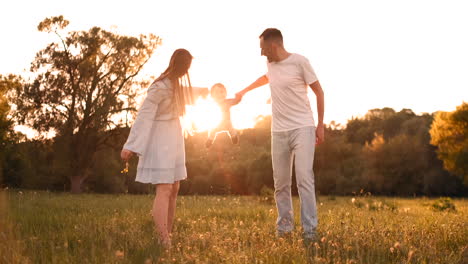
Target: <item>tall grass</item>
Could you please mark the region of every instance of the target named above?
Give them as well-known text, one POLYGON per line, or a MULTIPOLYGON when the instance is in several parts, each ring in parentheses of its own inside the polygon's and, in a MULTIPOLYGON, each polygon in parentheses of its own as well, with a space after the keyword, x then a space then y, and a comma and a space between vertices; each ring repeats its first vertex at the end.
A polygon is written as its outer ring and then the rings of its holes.
POLYGON ((193 196, 179 197, 175 225, 172 250, 165 251, 157 245, 150 213, 153 196, 143 195, 104 195, 90 194, 76 195, 13 190, 0 192, 0 263, 7 263, 374 263, 463 263, 463 252, 467 250, 468 240, 468 202, 463 199, 452 200, 456 210, 438 211, 431 209, 432 199, 410 199, 367 197, 319 197, 318 205, 319 215, 319 234, 315 242, 303 241, 300 234, 298 199, 294 200, 297 230, 289 237, 277 238, 275 232, 276 208, 271 200, 257 197, 209 196, 193 196))

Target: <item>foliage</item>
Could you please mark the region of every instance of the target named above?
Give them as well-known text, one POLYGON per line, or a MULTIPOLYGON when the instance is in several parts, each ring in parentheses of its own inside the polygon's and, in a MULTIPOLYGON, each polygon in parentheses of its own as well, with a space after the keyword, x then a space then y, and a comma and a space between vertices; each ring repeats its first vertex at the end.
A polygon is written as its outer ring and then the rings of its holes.
POLYGON ((159 38, 151 34, 132 37, 120 35, 95 27, 87 31, 73 31, 62 37, 61 31, 70 23, 61 16, 44 19, 38 26, 39 31, 53 32, 58 36, 59 42, 50 43, 46 48, 38 52, 31 66, 31 71, 35 77, 32 82, 16 89, 15 103, 17 107, 16 118, 20 124, 25 124, 41 132, 55 131, 56 147, 60 149, 61 166, 68 169, 67 175, 73 192, 80 192, 82 183, 89 178, 98 151, 104 147, 117 129, 125 123, 122 118, 126 112, 135 110, 136 86, 143 84, 135 78, 148 60, 160 42, 159 38))
POLYGON ((431 138, 431 144, 437 146, 437 152, 438 156, 443 162, 444 168, 458 176, 464 181, 464 184, 468 186, 468 103, 464 102, 452 112, 438 112, 435 116, 435 118, 430 130, 431 138))
POLYGON ((20 134, 15 133, 13 126, 15 124, 11 118, 11 100, 12 92, 23 84, 24 80, 20 76, 12 75, 4 76, 0 74, 0 188, 3 184, 2 183, 6 182, 5 175, 5 170, 7 170, 9 166, 8 165, 9 156, 14 155, 12 151, 12 145, 19 141, 22 138, 20 134))
MULTIPOLYGON (((362 189, 375 195, 398 195, 407 196, 420 195, 439 196, 462 195, 466 194, 466 188, 458 177, 444 170, 442 162, 437 158, 434 146, 430 145, 429 127, 432 121, 432 115, 403 115, 409 118, 401 122, 397 134, 386 139, 382 134, 375 134, 369 143, 348 142, 348 129, 330 125, 326 127, 326 141, 316 148, 314 167, 317 193, 335 195, 351 195, 362 189)), ((259 194, 264 186, 273 189, 273 183, 270 147, 270 117, 260 119, 255 128, 241 131, 240 144, 233 146, 226 134, 220 134, 211 149, 204 148, 207 133, 199 133, 186 138, 186 162, 189 177, 181 183, 180 194, 232 194, 236 195, 259 194)), ((70 188, 70 182, 66 180, 70 170, 66 162, 61 141, 57 138, 52 141, 37 140, 11 145, 11 155, 7 157, 8 164, 5 168, 5 184, 14 187, 37 189, 62 190, 70 188)), ((135 182, 137 158, 131 160, 128 173, 120 173, 125 166, 120 160, 120 150, 129 132, 129 128, 104 132, 112 144, 108 144, 96 152, 89 177, 82 189, 88 192, 109 193, 154 193, 153 186, 135 182)), ((293 172, 292 194, 297 195, 297 189, 293 172)))
POLYGON ((273 204, 275 199, 274 196, 274 191, 273 189, 268 187, 264 185, 260 190, 260 200, 267 203, 273 204))
POLYGON ((435 211, 456 211, 456 209, 455 205, 452 200, 448 197, 442 197, 432 203, 431 208, 435 211))

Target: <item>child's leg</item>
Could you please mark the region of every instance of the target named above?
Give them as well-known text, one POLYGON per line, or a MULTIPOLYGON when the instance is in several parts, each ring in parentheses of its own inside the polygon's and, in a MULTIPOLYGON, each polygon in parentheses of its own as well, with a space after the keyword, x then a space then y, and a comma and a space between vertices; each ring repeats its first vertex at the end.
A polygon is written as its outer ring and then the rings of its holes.
POLYGON ((216 135, 216 131, 214 128, 213 130, 209 130, 208 133, 208 138, 205 143, 206 148, 207 148, 211 147, 215 139, 216 135))
POLYGON ((170 239, 168 231, 168 218, 169 202, 173 187, 172 184, 157 184, 156 187, 156 196, 154 200, 152 214, 155 225, 156 231, 159 237, 160 242, 163 246, 170 247, 170 239))
POLYGON ((231 142, 234 144, 238 144, 239 142, 239 138, 238 131, 231 126, 233 125, 230 125, 228 131, 231 138, 231 142))

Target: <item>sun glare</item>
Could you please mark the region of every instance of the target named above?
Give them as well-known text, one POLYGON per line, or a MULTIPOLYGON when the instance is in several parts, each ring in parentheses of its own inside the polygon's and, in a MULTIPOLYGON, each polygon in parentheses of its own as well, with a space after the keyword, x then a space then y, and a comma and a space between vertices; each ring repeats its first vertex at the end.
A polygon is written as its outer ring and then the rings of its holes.
POLYGON ((196 132, 202 132, 207 131, 216 127, 221 121, 221 111, 219 107, 213 100, 200 98, 196 102, 194 105, 190 105, 186 106, 187 111, 184 123, 185 128, 190 127, 196 132))
MULTIPOLYGON (((194 132, 204 132, 216 128, 221 122, 222 115, 221 110, 217 103, 210 98, 205 99, 203 98, 199 98, 194 105, 187 106, 187 112, 185 117, 182 121, 185 129, 194 132)), ((259 116, 264 115, 268 115, 270 111, 270 106, 266 104, 258 104, 254 105, 250 104, 244 104, 231 107, 231 120, 234 128, 240 130, 254 127, 259 116)))

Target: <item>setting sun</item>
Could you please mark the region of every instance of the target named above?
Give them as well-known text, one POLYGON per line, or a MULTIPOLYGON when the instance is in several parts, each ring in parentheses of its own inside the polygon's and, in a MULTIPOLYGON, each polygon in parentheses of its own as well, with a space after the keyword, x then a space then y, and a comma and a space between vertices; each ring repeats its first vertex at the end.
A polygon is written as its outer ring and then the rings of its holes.
POLYGON ((196 102, 194 105, 190 106, 190 105, 186 106, 187 112, 184 122, 184 127, 192 127, 195 132, 202 132, 207 131, 216 127, 220 123, 221 119, 221 112, 218 106, 213 100, 200 98, 196 102))
MULTIPOLYGON (((205 132, 215 128, 221 123, 221 110, 217 103, 210 98, 205 99, 203 98, 199 98, 194 105, 186 105, 187 113, 183 121, 184 127, 189 128, 195 132, 205 132)), ((231 120, 234 128, 240 130, 249 128, 253 128, 258 120, 259 116, 263 116, 271 114, 271 107, 266 103, 261 103, 257 102, 258 99, 254 97, 248 97, 239 104, 231 108, 231 120)))

